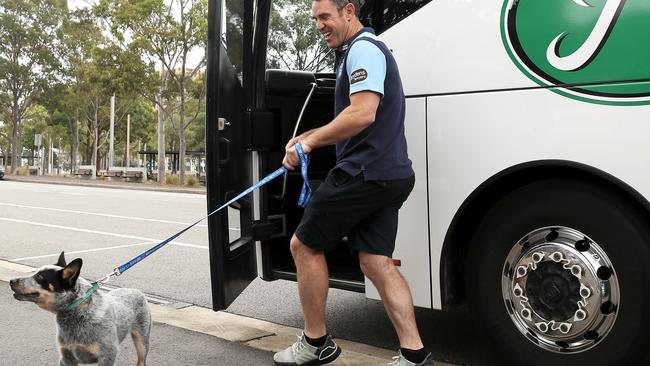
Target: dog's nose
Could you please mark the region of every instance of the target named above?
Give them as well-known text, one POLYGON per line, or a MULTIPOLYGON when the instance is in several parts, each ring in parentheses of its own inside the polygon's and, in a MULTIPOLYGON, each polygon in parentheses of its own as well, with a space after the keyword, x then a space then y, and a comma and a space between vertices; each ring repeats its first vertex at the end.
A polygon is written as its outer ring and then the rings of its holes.
POLYGON ((17 282, 17 280, 15 279, 11 279, 10 282, 10 286, 13 288, 17 282))

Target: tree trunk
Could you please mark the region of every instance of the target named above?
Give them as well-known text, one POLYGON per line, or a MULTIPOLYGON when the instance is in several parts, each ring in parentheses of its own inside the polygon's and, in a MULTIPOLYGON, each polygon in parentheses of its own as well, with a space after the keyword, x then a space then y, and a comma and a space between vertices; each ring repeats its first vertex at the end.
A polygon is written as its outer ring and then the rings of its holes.
POLYGON ((14 98, 11 114, 12 124, 11 155, 12 156, 11 163, 11 173, 15 174, 16 170, 21 166, 22 150, 22 146, 20 137, 21 119, 20 121, 18 99, 14 98))
POLYGON ((181 97, 179 123, 179 184, 184 186, 185 180, 185 159, 186 151, 185 128, 185 90, 184 83, 182 80, 181 84, 180 97, 181 97))
MULTIPOLYGON (((91 165, 95 165, 95 172, 96 174, 97 169, 98 147, 99 140, 98 121, 98 106, 95 106, 94 116, 93 121, 93 135, 94 133, 93 139, 92 152, 91 165)), ((91 179, 96 179, 95 174, 92 173, 91 179)))
POLYGON ((11 145, 11 174, 15 174, 17 169, 20 165, 21 155, 19 152, 19 132, 18 134, 19 125, 15 120, 13 123, 13 127, 11 145))
POLYGON ((157 107, 158 129, 158 183, 164 183, 165 179, 166 170, 165 155, 165 141, 164 122, 162 106, 162 96, 160 96, 158 102, 157 107))
POLYGON ((70 165, 71 173, 74 173, 77 167, 78 154, 79 146, 79 124, 78 120, 75 119, 74 125, 73 128, 73 139, 71 149, 71 158, 70 165))

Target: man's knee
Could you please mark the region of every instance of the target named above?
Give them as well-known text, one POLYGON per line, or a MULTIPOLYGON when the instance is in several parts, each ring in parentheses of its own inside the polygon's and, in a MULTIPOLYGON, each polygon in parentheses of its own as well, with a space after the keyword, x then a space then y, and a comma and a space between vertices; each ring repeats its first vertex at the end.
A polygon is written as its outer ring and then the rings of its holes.
POLYGON ((386 275, 390 273, 394 270, 394 266, 391 258, 384 256, 360 252, 359 255, 359 260, 361 269, 365 276, 372 280, 379 277, 386 275))
POLYGON ((290 241, 290 248, 294 261, 304 257, 318 254, 319 252, 307 246, 294 234, 290 241))

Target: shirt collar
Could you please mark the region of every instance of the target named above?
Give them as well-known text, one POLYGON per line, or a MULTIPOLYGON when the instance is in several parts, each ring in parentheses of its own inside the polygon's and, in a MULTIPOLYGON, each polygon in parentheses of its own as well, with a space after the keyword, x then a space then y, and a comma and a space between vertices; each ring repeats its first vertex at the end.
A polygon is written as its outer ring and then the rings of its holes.
POLYGON ((352 42, 363 33, 368 32, 374 35, 375 33, 374 29, 370 27, 364 27, 347 40, 338 48, 336 50, 340 52, 346 52, 352 42))

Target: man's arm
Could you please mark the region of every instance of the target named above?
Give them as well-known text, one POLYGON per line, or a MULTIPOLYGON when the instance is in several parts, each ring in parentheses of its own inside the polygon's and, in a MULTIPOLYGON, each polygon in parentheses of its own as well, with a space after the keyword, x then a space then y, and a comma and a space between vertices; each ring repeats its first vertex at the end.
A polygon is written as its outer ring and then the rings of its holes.
POLYGON ((311 130, 289 141, 285 149, 286 151, 283 165, 291 170, 300 164, 294 145, 300 142, 305 153, 309 154, 313 149, 333 144, 341 140, 355 136, 374 122, 377 109, 381 100, 381 96, 375 92, 369 91, 361 91, 351 95, 350 100, 351 104, 340 113, 336 118, 326 125, 316 129, 311 130))

